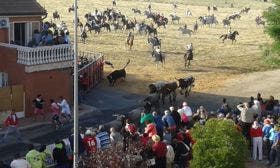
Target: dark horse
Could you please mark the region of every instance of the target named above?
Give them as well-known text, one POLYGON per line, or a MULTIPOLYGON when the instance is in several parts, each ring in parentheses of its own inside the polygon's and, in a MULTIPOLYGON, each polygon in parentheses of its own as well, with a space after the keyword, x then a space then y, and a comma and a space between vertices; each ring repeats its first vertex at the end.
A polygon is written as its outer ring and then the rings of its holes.
POLYGON ((96 26, 92 26, 87 22, 84 27, 86 28, 87 27, 89 32, 91 33, 91 30, 94 30, 96 34, 97 32, 98 34, 102 31, 101 30, 100 26, 96 24, 96 26))
POLYGON ((238 31, 234 31, 233 33, 228 34, 224 34, 220 36, 220 40, 222 37, 223 39, 222 38, 223 44, 225 40, 228 39, 232 40, 232 45, 234 40, 236 43, 236 36, 239 35, 238 31))
POLYGON ((190 65, 190 61, 193 60, 193 51, 194 50, 191 49, 187 50, 187 51, 184 55, 185 64, 185 68, 189 67, 190 65))

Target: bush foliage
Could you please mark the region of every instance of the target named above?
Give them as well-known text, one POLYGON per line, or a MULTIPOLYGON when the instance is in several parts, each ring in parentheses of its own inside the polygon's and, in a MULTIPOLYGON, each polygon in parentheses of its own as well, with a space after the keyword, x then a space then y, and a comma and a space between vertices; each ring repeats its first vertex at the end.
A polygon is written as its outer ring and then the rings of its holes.
POLYGON ((196 143, 193 148, 193 159, 191 162, 191 168, 244 168, 247 157, 247 146, 245 138, 242 135, 234 126, 234 122, 226 120, 210 119, 205 126, 197 126, 192 130, 192 134, 196 141, 196 143))
POLYGON ((273 0, 272 2, 275 4, 274 7, 270 7, 269 9, 264 12, 264 16, 266 20, 267 24, 266 28, 266 32, 275 40, 273 47, 273 51, 274 50, 279 53, 280 51, 280 0, 273 0))

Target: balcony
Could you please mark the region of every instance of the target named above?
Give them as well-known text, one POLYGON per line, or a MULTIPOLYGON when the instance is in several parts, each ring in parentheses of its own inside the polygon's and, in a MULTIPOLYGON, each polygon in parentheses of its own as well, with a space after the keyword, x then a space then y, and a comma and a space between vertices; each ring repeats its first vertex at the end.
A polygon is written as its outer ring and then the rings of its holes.
POLYGON ((55 69, 62 68, 72 67, 73 65, 74 54, 73 51, 71 44, 65 44, 49 46, 44 46, 32 48, 31 47, 27 47, 16 45, 4 43, 0 43, 0 46, 12 48, 16 49, 18 54, 17 55, 17 63, 25 65, 25 71, 27 72, 31 72, 38 71, 55 69))

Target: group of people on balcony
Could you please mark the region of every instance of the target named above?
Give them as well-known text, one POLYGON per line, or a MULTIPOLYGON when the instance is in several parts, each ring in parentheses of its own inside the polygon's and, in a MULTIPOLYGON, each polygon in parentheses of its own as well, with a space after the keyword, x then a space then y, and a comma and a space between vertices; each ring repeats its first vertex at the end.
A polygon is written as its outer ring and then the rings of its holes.
POLYGON ((28 47, 46 46, 49 46, 63 44, 69 44, 71 43, 69 33, 69 31, 64 32, 64 31, 61 30, 59 33, 58 30, 55 30, 53 33, 51 29, 44 30, 41 32, 39 32, 36 28, 33 33, 33 37, 31 41, 28 43, 28 47))

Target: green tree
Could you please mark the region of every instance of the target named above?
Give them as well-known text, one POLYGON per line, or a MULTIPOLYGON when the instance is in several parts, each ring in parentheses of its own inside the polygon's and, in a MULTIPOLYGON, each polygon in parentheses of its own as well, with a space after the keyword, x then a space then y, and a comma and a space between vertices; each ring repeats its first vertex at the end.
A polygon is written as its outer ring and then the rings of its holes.
POLYGON ((279 55, 280 49, 280 0, 273 0, 273 3, 276 4, 272 7, 268 8, 268 10, 264 11, 264 16, 266 20, 267 24, 266 29, 266 31, 275 41, 273 45, 273 50, 277 52, 279 55))
POLYGON ((193 148, 193 160, 191 160, 191 168, 244 168, 247 157, 247 148, 246 141, 242 134, 237 130, 232 121, 214 119, 210 119, 205 126, 196 125, 192 131, 192 135, 196 141, 196 143, 193 148))

